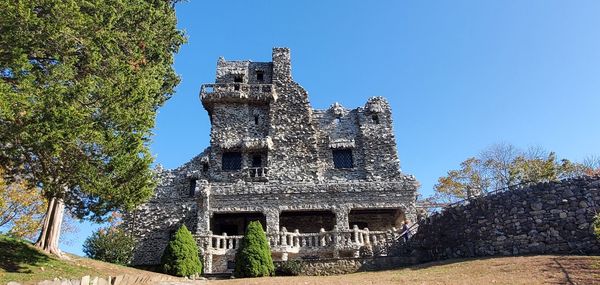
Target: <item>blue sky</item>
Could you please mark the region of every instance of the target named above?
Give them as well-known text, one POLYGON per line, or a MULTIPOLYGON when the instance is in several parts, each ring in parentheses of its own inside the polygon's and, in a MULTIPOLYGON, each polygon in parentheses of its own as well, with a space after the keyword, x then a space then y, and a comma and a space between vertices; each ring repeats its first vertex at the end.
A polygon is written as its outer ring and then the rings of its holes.
MULTIPOLYGON (((157 162, 168 168, 174 168, 184 163, 208 146, 210 127, 208 117, 198 98, 200 84, 214 81, 216 62, 219 56, 232 60, 270 61, 272 46, 291 47, 293 76, 309 93, 309 99, 314 108, 322 109, 337 101, 347 108, 361 107, 370 96, 386 96, 391 104, 402 170, 417 177, 422 184, 421 193, 427 196, 438 178, 470 156, 495 143, 508 142, 520 147, 539 146, 557 152, 557 156, 577 160, 600 151, 600 1, 288 1, 192 1, 176 5, 180 28, 185 31, 189 40, 176 57, 175 68, 182 79, 175 96, 160 109, 151 148, 157 162)), ((77 234, 64 237, 71 243, 61 245, 67 251, 81 254, 81 242, 98 226, 84 223, 77 234)))

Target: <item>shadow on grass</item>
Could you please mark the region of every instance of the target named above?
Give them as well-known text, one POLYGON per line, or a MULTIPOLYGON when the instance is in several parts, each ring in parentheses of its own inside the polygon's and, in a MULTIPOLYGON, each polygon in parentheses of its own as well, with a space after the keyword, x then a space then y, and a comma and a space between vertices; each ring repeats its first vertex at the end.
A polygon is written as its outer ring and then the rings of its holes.
POLYGON ((0 268, 7 272, 26 273, 32 273, 28 266, 39 266, 51 260, 50 257, 38 251, 26 242, 16 239, 0 235, 0 268))

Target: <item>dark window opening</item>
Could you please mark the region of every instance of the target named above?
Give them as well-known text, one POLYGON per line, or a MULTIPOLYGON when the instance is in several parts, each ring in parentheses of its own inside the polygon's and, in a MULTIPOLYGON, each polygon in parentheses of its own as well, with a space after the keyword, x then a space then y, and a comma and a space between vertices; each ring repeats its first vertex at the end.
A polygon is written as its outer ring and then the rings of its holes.
POLYGON ((254 115, 254 121, 255 125, 258 125, 259 123, 259 116, 258 115, 254 115))
POLYGON ((372 119, 374 124, 378 124, 380 123, 378 115, 374 114, 373 116, 372 114, 372 119))
POLYGON ((195 179, 191 179, 190 182, 189 195, 190 197, 194 197, 195 195, 195 190, 197 182, 197 180, 195 179))
POLYGON ((240 228, 238 225, 234 224, 222 224, 220 225, 219 226, 219 231, 221 232, 221 236, 223 233, 227 233, 229 235, 236 235, 240 232, 240 228))
MULTIPOLYGON (((243 83, 243 75, 235 75, 234 78, 234 82, 237 83, 243 83)), ((237 91, 241 90, 240 89, 240 85, 239 84, 235 84, 234 86, 234 90, 237 91)))
POLYGON ((242 157, 241 153, 239 152, 224 152, 222 158, 222 170, 226 171, 237 170, 241 169, 242 157))
POLYGON ((264 72, 262 71, 256 71, 256 77, 257 81, 263 82, 262 81, 264 80, 264 72))
POLYGON ((354 222, 349 222, 351 223, 351 227, 349 228, 353 228, 355 224, 359 229, 363 229, 368 228, 368 223, 364 222, 361 222, 358 221, 354 222))
POLYGON ((335 149, 331 151, 333 155, 334 166, 336 169, 345 168, 353 168, 353 163, 352 150, 350 149, 335 149))
POLYGON ((279 217, 280 227, 285 227, 287 231, 291 232, 298 228, 300 233, 319 233, 321 228, 322 228, 328 231, 332 230, 336 224, 336 217, 334 213, 330 211, 320 210, 308 210, 304 211, 282 211, 279 217))
POLYGON ((202 166, 202 171, 204 172, 208 171, 209 167, 209 164, 207 163, 203 163, 202 166))
POLYGON ((261 155, 254 155, 252 158, 252 167, 262 167, 262 159, 261 155))
POLYGON ((210 224, 210 228, 214 235, 221 235, 226 232, 228 236, 236 235, 243 235, 248 224, 252 221, 260 221, 261 225, 263 226, 263 230, 266 230, 266 218, 263 213, 251 212, 239 212, 235 213, 215 213, 211 219, 210 224))

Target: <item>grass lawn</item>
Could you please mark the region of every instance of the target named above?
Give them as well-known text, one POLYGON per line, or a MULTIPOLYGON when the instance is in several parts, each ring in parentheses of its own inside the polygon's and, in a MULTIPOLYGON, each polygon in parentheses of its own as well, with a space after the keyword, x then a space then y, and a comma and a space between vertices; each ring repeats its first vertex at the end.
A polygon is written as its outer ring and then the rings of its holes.
POLYGON ((249 284, 273 285, 300 284, 304 285, 321 284, 343 284, 358 285, 381 284, 600 284, 600 256, 570 256, 536 256, 502 257, 443 261, 428 263, 401 269, 376 272, 366 272, 335 276, 309 277, 302 276, 294 277, 277 277, 210 281, 209 284, 230 285, 249 284))
MULTIPOLYGON (((549 284, 600 284, 600 256, 548 255, 542 256, 501 257, 443 261, 423 264, 400 269, 376 272, 365 272, 345 275, 312 277, 305 276, 257 278, 222 280, 210 280, 209 284, 231 285, 248 284, 282 285, 291 284, 349 284, 353 285, 384 284, 549 284)), ((125 274, 143 276, 157 275, 174 281, 167 284, 206 284, 206 281, 194 281, 178 279, 160 274, 112 264, 70 255, 70 260, 58 260, 35 249, 30 243, 0 235, 0 285, 13 280, 25 284, 34 284, 39 281, 57 278, 79 278, 85 275, 104 277, 125 274)))
POLYGON ((125 274, 146 276, 151 275, 163 275, 160 274, 117 265, 71 255, 69 255, 70 260, 60 260, 45 254, 37 250, 28 242, 7 237, 0 234, 0 284, 5 284, 10 281, 15 281, 25 284, 33 284, 38 281, 49 280, 56 278, 65 278, 70 279, 79 278, 86 275, 95 276, 106 278, 105 277, 125 274))

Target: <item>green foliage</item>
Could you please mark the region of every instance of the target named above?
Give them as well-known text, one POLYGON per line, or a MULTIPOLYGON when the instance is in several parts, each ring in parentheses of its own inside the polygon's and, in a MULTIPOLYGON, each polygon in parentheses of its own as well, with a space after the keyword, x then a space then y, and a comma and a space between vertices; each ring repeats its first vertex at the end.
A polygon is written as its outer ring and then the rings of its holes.
POLYGON ((196 243, 191 233, 184 224, 177 231, 167 246, 161 259, 163 265, 163 269, 165 273, 178 276, 190 276, 202 272, 202 265, 199 258, 199 251, 196 243))
POLYGON ((595 215, 593 219, 592 226, 594 233, 595 237, 600 240, 600 213, 599 213, 595 215))
POLYGON ((251 221, 248 226, 235 257, 235 268, 234 275, 237 277, 255 277, 270 276, 274 275, 274 265, 272 260, 270 247, 265 233, 260 222, 258 221, 251 221))
POLYGON ((286 261, 278 263, 275 270, 275 275, 280 276, 297 276, 301 274, 302 272, 302 262, 298 260, 292 260, 290 261, 286 261))
POLYGON ((117 264, 126 265, 130 263, 133 255, 133 251, 135 244, 134 239, 121 228, 107 228, 105 229, 100 229, 96 231, 89 237, 85 241, 83 245, 83 251, 88 257, 99 260, 117 264))
POLYGON ((151 195, 154 184, 149 167, 152 161, 148 145, 157 109, 172 95, 179 80, 172 67, 173 55, 184 41, 183 33, 177 29, 175 13, 172 1, 156 0, 92 0, 88 1, 66 0, 26 1, 0 1, 0 112, 0 164, 4 166, 9 176, 26 178, 30 184, 41 188, 43 196, 63 198, 67 208, 79 218, 102 221, 110 211, 119 208, 131 209, 151 195))

